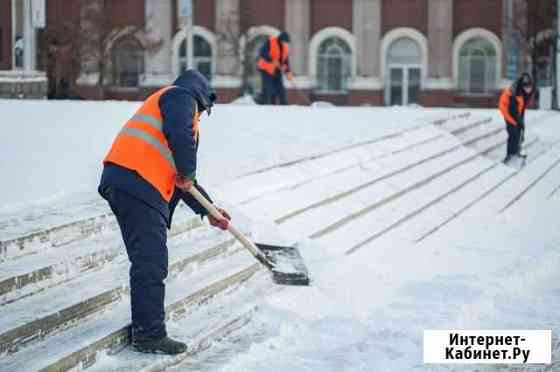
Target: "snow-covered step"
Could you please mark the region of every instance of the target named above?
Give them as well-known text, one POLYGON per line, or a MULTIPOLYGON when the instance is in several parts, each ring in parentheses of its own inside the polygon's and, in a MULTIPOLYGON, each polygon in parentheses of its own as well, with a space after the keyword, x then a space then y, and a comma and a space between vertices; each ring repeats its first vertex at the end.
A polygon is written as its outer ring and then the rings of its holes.
POLYGON ((531 198, 532 196, 543 199, 548 195, 553 192, 555 187, 553 183, 547 181, 547 177, 552 177, 551 180, 557 180, 560 173, 560 150, 556 149, 543 157, 545 158, 538 167, 536 166, 526 166, 526 172, 520 172, 520 176, 525 178, 527 180, 526 185, 517 192, 499 211, 501 213, 523 200, 525 198, 531 198))
MULTIPOLYGON (((103 234, 97 234, 92 237, 82 239, 61 247, 44 249, 38 254, 30 255, 3 263, 0 273, 0 305, 28 296, 72 279, 90 270, 99 270, 104 266, 120 258, 126 260, 126 256, 119 229, 116 226, 103 234)), ((179 213, 176 218, 168 235, 172 237, 183 233, 202 225, 200 218, 191 214, 179 213)))
POLYGON ((451 151, 459 146, 456 140, 450 136, 445 136, 431 143, 423 145, 411 151, 402 152, 388 157, 374 160, 363 164, 359 167, 355 167, 296 187, 280 191, 270 195, 266 195, 240 207, 247 215, 258 216, 275 220, 279 223, 303 213, 308 210, 315 208, 331 200, 336 200, 361 189, 372 185, 399 172, 404 171, 421 163, 427 158, 440 156, 442 152, 451 151))
MULTIPOLYGON (((122 300, 128 291, 129 279, 129 262, 124 258, 100 270, 83 274, 72 280, 26 298, 2 306, 2 311, 10 315, 0 318, 0 353, 14 352, 23 345, 35 340, 44 338, 47 334, 76 324, 83 318, 103 310, 122 300)), ((220 233, 215 229, 202 227, 188 232, 171 239, 168 244, 169 252, 169 280, 181 273, 190 273, 198 267, 221 255, 229 255, 234 248, 234 241, 228 234, 220 233)))
MULTIPOLYGON (((516 171, 508 167, 500 166, 500 162, 496 162, 488 171, 459 191, 451 195, 443 202, 423 212, 420 216, 409 223, 397 233, 402 236, 406 236, 411 240, 419 242, 429 237, 463 214, 465 212, 477 204, 480 203, 493 192, 497 191, 505 183, 512 178, 516 171)), ((531 151, 535 155, 532 161, 546 151, 541 148, 538 153, 531 151)), ((528 146, 528 149, 532 150, 532 146, 528 146)))
POLYGON ((471 130, 475 130, 492 123, 492 118, 471 118, 471 121, 452 121, 445 124, 440 127, 447 131, 456 136, 461 136, 465 132, 471 130))
POLYGON ((498 165, 511 171, 511 174, 482 196, 482 199, 459 216, 448 223, 450 231, 460 226, 467 224, 479 223, 489 218, 492 218, 514 200, 513 206, 520 195, 526 193, 527 186, 531 184, 540 177, 552 167, 556 167, 555 163, 560 157, 560 151, 557 147, 551 150, 545 150, 528 159, 528 164, 519 170, 502 165, 498 165))
POLYGON ((254 277, 215 297, 208 306, 193 308, 194 312, 190 312, 174 320, 167 323, 168 332, 170 336, 188 343, 188 351, 182 355, 170 356, 138 353, 129 348, 110 355, 102 355, 96 364, 87 371, 96 372, 121 372, 133 370, 138 371, 162 371, 174 366, 188 370, 197 364, 198 355, 207 349, 221 343, 223 338, 238 333, 239 329, 251 321, 254 314, 259 312, 257 299, 270 295, 285 287, 271 286, 266 273, 258 272, 254 277))
MULTIPOLYGON (((283 211, 282 216, 275 220, 279 223, 283 223, 287 220, 296 217, 313 209, 321 208, 328 204, 337 202, 341 199, 385 180, 393 179, 399 175, 415 169, 418 171, 425 163, 440 164, 443 157, 450 156, 458 156, 453 154, 465 149, 454 137, 448 136, 427 146, 416 149, 409 153, 401 153, 396 156, 381 160, 376 164, 371 164, 371 168, 361 174, 359 183, 352 182, 341 173, 339 180, 331 180, 326 185, 326 191, 322 192, 325 187, 314 192, 310 190, 301 190, 301 197, 294 196, 294 192, 286 197, 287 203, 282 203, 283 211), (299 206, 290 212, 286 208, 291 199, 294 203, 299 201, 299 206), (317 201, 301 200, 317 198, 317 201)), ((473 143, 494 136, 491 132, 472 137, 469 141, 473 143)), ((267 207, 265 212, 272 212, 271 208, 267 207)))
MULTIPOLYGON (((37 254, 49 248, 58 248, 80 240, 88 238, 118 229, 118 224, 106 201, 96 194, 93 199, 89 199, 84 196, 79 196, 85 200, 83 202, 76 201, 76 206, 69 205, 65 202, 59 202, 42 206, 37 215, 29 214, 25 211, 0 223, 0 262, 5 262, 14 259, 37 254)), ((188 210, 183 204, 179 204, 178 210, 188 210)))
POLYGON ((273 168, 264 171, 239 178, 222 188, 216 193, 218 197, 231 203, 246 203, 264 195, 291 188, 319 178, 331 175, 379 157, 389 156, 393 153, 403 151, 436 139, 442 135, 434 126, 424 126, 420 128, 414 128, 388 136, 382 137, 377 141, 342 151, 338 151, 327 156, 314 158, 304 161, 273 168))
POLYGON ((88 193, 81 193, 70 196, 61 197, 51 201, 45 201, 30 205, 25 205, 19 210, 11 210, 0 213, 0 241, 7 241, 41 231, 48 230, 57 226, 63 226, 75 221, 88 219, 107 214, 110 210, 106 202, 101 198, 97 192, 93 191, 88 193))
MULTIPOLYGON (((74 368, 85 368, 95 363, 98 358, 120 351, 130 343, 129 334, 130 311, 128 301, 121 301, 99 314, 82 319, 77 326, 52 335, 43 341, 29 346, 20 352, 0 358, 0 371, 64 371, 74 368)), ((188 342, 193 351, 214 339, 219 338, 221 333, 230 331, 236 321, 238 326, 247 321, 239 318, 238 308, 232 309, 225 313, 219 313, 227 319, 218 319, 218 315, 209 319, 206 314, 212 314, 212 309, 199 313, 201 307, 211 307, 213 297, 230 289, 243 283, 254 276, 261 268, 260 264, 255 264, 254 259, 244 252, 239 252, 226 259, 215 260, 196 270, 189 276, 172 281, 166 285, 166 319, 173 320, 185 314, 192 319, 200 321, 183 330, 182 339, 188 342)), ((271 286, 269 277, 259 279, 257 275, 256 280, 260 280, 271 286)), ((170 331, 174 334, 177 330, 171 321, 170 331)), ((225 301, 225 308, 234 303, 225 301)))
POLYGON ((311 238, 316 239, 342 227, 347 224, 352 223, 359 217, 396 199, 401 197, 408 192, 419 186, 424 182, 428 182, 434 178, 452 169, 466 161, 470 154, 464 148, 445 155, 440 158, 429 161, 421 166, 410 169, 374 185, 352 193, 335 201, 325 204, 287 221, 283 224, 287 229, 303 233, 307 232, 311 238))
POLYGON ((54 248, 69 244, 77 240, 87 238, 116 228, 117 224, 115 219, 111 212, 102 212, 104 213, 83 218, 77 217, 64 224, 38 227, 32 231, 28 231, 23 235, 15 236, 9 232, 5 232, 0 241, 0 262, 12 259, 35 254, 45 248, 54 248))
POLYGON ((332 246, 346 247, 346 251, 353 252, 393 229, 456 190, 478 177, 480 172, 480 165, 475 160, 480 159, 479 155, 471 150, 464 149, 460 152, 451 154, 457 158, 450 157, 447 161, 434 162, 406 173, 399 175, 398 180, 393 179, 389 180, 395 189, 392 193, 386 194, 371 193, 370 201, 360 205, 356 204, 356 211, 333 221, 327 226, 313 233, 310 237, 321 241, 327 239, 332 246), (422 203, 422 196, 430 198, 428 203, 422 203), (473 174, 463 171, 469 168, 473 174), (434 188, 432 191, 424 191, 429 188, 434 188), (331 244, 334 240, 339 244, 331 244), (389 216, 384 211, 390 211, 389 216), (404 203, 404 207, 397 208, 404 203))
MULTIPOLYGON (((305 159, 260 171, 237 179, 220 190, 215 194, 221 199, 227 200, 231 203, 247 203, 268 194, 294 188, 317 179, 341 172, 352 167, 359 166, 365 162, 393 155, 410 150, 437 140, 443 136, 444 132, 431 125, 424 125, 410 128, 347 148, 341 149, 327 155, 305 159)), ((457 128, 463 132, 480 125, 480 121, 461 121, 457 128)))
POLYGON ((337 248, 337 253, 351 254, 360 249, 365 249, 381 236, 391 232, 396 228, 414 218, 424 210, 440 202, 450 195, 479 177, 489 170, 487 162, 483 165, 476 161, 469 161, 451 169, 448 173, 432 179, 428 182, 413 189, 396 199, 391 200, 390 204, 384 204, 373 210, 369 210, 367 214, 362 214, 355 217, 351 224, 346 224, 336 227, 336 230, 327 232, 317 237, 319 244, 327 244, 337 248))
POLYGON ((435 114, 431 114, 427 116, 423 116, 416 119, 416 122, 428 122, 434 125, 439 126, 443 125, 448 122, 453 121, 460 121, 469 120, 473 114, 469 111, 459 112, 452 112, 446 111, 444 112, 435 114))

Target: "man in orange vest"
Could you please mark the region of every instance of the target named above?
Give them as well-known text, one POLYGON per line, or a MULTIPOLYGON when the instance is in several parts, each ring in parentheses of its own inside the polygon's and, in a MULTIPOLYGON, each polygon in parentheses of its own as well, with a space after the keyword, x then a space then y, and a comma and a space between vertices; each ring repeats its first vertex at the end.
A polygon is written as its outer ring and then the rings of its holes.
POLYGON ((259 53, 259 58, 257 62, 257 66, 261 74, 262 84, 262 104, 276 104, 277 98, 282 106, 287 104, 287 99, 282 77, 284 72, 289 80, 293 80, 293 75, 290 70, 289 61, 289 46, 290 38, 287 32, 283 31, 276 37, 271 36, 262 46, 259 53))
POLYGON ((507 153, 505 159, 503 160, 504 164, 508 164, 514 157, 523 158, 527 156, 520 154, 520 148, 524 138, 525 126, 525 112, 526 108, 529 104, 534 92, 533 82, 529 74, 525 73, 509 88, 504 90, 501 95, 499 102, 499 110, 506 122, 506 127, 508 135, 507 153))
MULTIPOLYGON (((197 158, 200 114, 206 111, 209 116, 216 97, 211 91, 207 80, 198 71, 190 70, 184 73, 170 86, 163 88, 151 95, 125 124, 115 139, 105 159, 99 189, 100 194, 107 200, 118 222, 130 262, 130 286, 132 329, 132 346, 136 351, 152 353, 177 354, 186 351, 186 344, 168 338, 166 330, 164 302, 165 290, 164 280, 168 273, 167 230, 170 226, 174 210, 181 199, 196 213, 203 217, 207 215, 205 209, 187 191, 193 186, 206 196, 209 196, 196 181, 197 158)), ((229 215, 221 208, 225 220, 218 220, 208 215, 210 225, 227 230, 229 215)))

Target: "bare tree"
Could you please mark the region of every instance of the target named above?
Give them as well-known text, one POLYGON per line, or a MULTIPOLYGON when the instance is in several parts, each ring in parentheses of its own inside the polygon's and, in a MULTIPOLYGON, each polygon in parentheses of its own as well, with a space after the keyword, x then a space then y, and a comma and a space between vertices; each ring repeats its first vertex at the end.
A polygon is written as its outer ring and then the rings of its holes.
POLYGON ((96 80, 96 84, 99 88, 101 95, 107 78, 110 77, 112 45, 117 39, 128 36, 132 37, 139 42, 142 51, 154 51, 159 49, 163 44, 162 38, 156 39, 152 38, 153 33, 145 28, 133 25, 120 28, 114 27, 111 15, 108 10, 108 4, 110 0, 81 0, 81 14, 80 31, 76 36, 78 40, 80 59, 82 63, 82 68, 87 73, 95 72, 98 76, 96 80))
POLYGON ((256 63, 257 62, 254 54, 255 48, 261 47, 258 45, 262 40, 258 38, 251 38, 248 32, 248 21, 251 15, 246 8, 242 7, 238 10, 231 11, 222 16, 220 20, 220 27, 216 32, 217 42, 224 46, 221 57, 226 57, 231 58, 234 62, 230 68, 230 73, 233 75, 241 74, 241 94, 255 93, 251 84, 250 77, 254 75, 256 63))
POLYGON ((513 15, 507 19, 510 29, 517 37, 521 50, 521 54, 530 57, 531 73, 537 85, 544 72, 551 73, 552 69, 554 43, 556 34, 552 28, 552 1, 548 0, 516 0, 514 3, 513 15))

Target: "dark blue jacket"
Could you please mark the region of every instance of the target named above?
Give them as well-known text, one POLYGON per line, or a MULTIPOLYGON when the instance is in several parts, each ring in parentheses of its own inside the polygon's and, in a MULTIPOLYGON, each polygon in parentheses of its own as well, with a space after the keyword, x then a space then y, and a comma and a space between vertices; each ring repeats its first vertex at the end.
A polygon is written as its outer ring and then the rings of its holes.
MULTIPOLYGON (((163 131, 173 155, 178 174, 191 178, 195 183, 195 187, 209 199, 211 200, 207 193, 196 181, 196 162, 198 143, 193 134, 193 125, 192 121, 197 107, 201 111, 212 105, 213 101, 208 81, 198 71, 190 70, 183 73, 173 84, 174 88, 167 90, 160 98, 159 105, 163 120, 163 131)), ((195 213, 203 216, 207 214, 205 209, 189 194, 176 189, 169 203, 165 201, 155 187, 142 178, 139 174, 132 170, 111 163, 105 164, 98 191, 107 200, 107 188, 119 189, 144 202, 161 213, 170 227, 173 214, 179 200, 183 200, 195 213)))

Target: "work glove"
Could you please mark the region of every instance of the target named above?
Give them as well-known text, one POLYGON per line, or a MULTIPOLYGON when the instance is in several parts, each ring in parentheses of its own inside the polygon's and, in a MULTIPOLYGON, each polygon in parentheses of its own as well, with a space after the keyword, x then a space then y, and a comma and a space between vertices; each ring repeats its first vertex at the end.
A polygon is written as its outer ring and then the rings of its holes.
POLYGON ((294 77, 292 72, 290 70, 286 75, 286 76, 289 81, 293 81, 294 77))
POLYGON ((221 220, 216 218, 209 214, 208 215, 208 219, 211 225, 214 227, 220 228, 222 230, 227 230, 228 226, 229 226, 229 222, 231 219, 230 215, 223 209, 221 208, 217 208, 220 213, 220 214, 225 218, 221 220))

